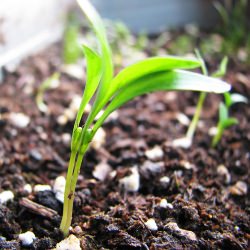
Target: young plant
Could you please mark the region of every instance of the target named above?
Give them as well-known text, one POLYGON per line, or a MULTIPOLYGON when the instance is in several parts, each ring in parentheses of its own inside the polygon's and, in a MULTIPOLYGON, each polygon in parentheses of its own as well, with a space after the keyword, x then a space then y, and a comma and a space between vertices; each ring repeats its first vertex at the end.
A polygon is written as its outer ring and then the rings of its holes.
MULTIPOLYGON (((200 93, 194 116, 190 124, 186 134, 186 138, 192 143, 193 138, 197 127, 202 109, 207 95, 207 93, 203 92, 201 93, 200 93)), ((228 59, 227 57, 224 57, 219 66, 218 70, 213 73, 212 72, 212 77, 214 77, 219 78, 224 76, 226 72, 227 69, 228 59)), ((207 68, 204 61, 201 56, 201 55, 198 50, 195 50, 195 52, 199 61, 201 62, 202 73, 207 76, 208 74, 207 68)))
POLYGON ((212 147, 216 147, 220 140, 225 130, 226 129, 234 125, 238 124, 238 120, 237 119, 233 117, 229 117, 229 109, 233 104, 241 102, 246 103, 247 103, 247 99, 244 96, 237 94, 224 93, 225 103, 221 102, 219 108, 219 120, 217 126, 217 132, 213 138, 212 143, 212 147))
POLYGON ((90 145, 91 142, 97 131, 112 112, 135 97, 148 93, 156 91, 164 90, 168 91, 173 90, 189 90, 222 93, 228 91, 231 87, 222 81, 183 70, 184 69, 191 69, 199 67, 201 64, 199 60, 176 57, 159 57, 149 58, 129 66, 121 71, 114 78, 113 73, 113 65, 110 47, 106 35, 102 20, 94 8, 88 0, 76 0, 92 25, 98 39, 100 46, 100 54, 94 51, 90 48, 84 45, 83 49, 87 62, 87 78, 85 88, 82 99, 73 129, 71 145, 71 153, 66 181, 64 200, 64 204, 62 221, 60 227, 65 236, 67 235, 72 218, 73 204, 75 189, 83 158, 90 145), (92 108, 84 123, 81 127, 80 123, 86 106, 92 98, 93 100, 92 108), (104 110, 100 117, 96 118, 100 111, 104 110))
POLYGON ((250 47, 249 48, 250 42, 249 27, 248 14, 249 0, 239 0, 235 1, 233 0, 229 0, 224 4, 218 1, 217 0, 214 4, 222 20, 222 26, 220 32, 223 35, 224 39, 222 46, 222 50, 226 53, 231 54, 236 51, 242 46, 246 48, 249 53, 250 47))
POLYGON ((72 15, 69 15, 67 26, 64 33, 63 50, 63 59, 65 64, 76 64, 81 55, 81 48, 78 42, 79 36, 79 24, 75 16, 71 14, 72 15))
POLYGON ((44 95, 47 90, 57 88, 59 84, 59 80, 60 74, 57 72, 53 74, 48 78, 40 84, 37 90, 36 97, 36 103, 40 111, 45 113, 46 112, 48 111, 47 105, 44 102, 44 95))

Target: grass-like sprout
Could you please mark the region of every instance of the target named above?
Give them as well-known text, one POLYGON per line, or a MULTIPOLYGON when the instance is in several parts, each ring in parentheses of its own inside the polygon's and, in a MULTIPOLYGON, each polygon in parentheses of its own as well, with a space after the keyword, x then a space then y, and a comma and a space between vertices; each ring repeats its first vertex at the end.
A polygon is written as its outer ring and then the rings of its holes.
POLYGON ((237 119, 233 117, 229 117, 229 110, 232 105, 240 102, 247 103, 247 99, 243 96, 239 94, 236 94, 224 93, 225 103, 221 102, 219 108, 219 119, 217 125, 217 131, 215 135, 212 140, 212 147, 216 147, 219 142, 220 141, 225 130, 230 127, 239 123, 237 119))
POLYGON ((37 106, 41 112, 45 112, 44 113, 48 111, 48 107, 47 106, 44 102, 44 95, 47 90, 57 88, 59 85, 59 80, 60 74, 57 72, 56 72, 53 74, 45 80, 40 84, 37 90, 36 97, 36 102, 37 106))
POLYGON ((68 20, 67 26, 64 33, 63 46, 63 59, 65 64, 76 64, 81 55, 81 48, 78 42, 79 34, 79 24, 77 19, 73 14, 69 15, 68 20))
MULTIPOLYGON (((190 124, 186 134, 186 138, 191 142, 192 142, 194 136, 200 117, 201 113, 207 94, 208 93, 202 92, 201 92, 199 96, 196 108, 195 113, 190 124)), ((218 68, 211 76, 213 77, 220 78, 224 76, 227 70, 228 58, 226 57, 224 57, 220 64, 218 68)), ((207 76, 208 74, 207 68, 205 63, 199 51, 197 50, 195 50, 196 55, 201 64, 202 73, 207 76)))
POLYGON ((60 228, 66 237, 72 220, 73 203, 76 185, 82 162, 85 154, 89 147, 90 143, 97 131, 102 125, 107 117, 115 110, 135 97, 151 92, 165 90, 165 91, 178 90, 189 90, 222 93, 230 90, 230 86, 224 82, 195 73, 182 70, 200 67, 201 64, 199 60, 168 56, 164 57, 157 57, 149 58, 129 66, 121 71, 114 78, 113 73, 113 65, 110 47, 107 38, 105 29, 102 20, 97 12, 88 0, 76 0, 92 25, 98 39, 100 47, 99 53, 88 47, 83 44, 83 49, 87 62, 87 78, 85 88, 80 106, 75 122, 72 135, 71 150, 65 189, 63 215, 60 228), (93 100, 92 108, 83 126, 79 126, 86 106, 92 98, 93 100), (101 116, 94 122, 101 109, 105 109, 101 116))

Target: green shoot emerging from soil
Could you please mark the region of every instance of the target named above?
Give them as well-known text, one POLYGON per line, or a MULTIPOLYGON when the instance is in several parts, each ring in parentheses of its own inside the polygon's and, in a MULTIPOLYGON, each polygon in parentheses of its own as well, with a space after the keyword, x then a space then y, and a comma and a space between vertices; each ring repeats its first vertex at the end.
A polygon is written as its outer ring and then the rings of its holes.
POLYGON ((57 72, 53 74, 48 78, 40 84, 37 90, 36 99, 36 103, 40 111, 45 113, 46 112, 48 111, 47 105, 44 102, 44 95, 47 90, 57 88, 59 85, 59 80, 60 74, 57 72))
POLYGON ((87 62, 87 77, 85 89, 73 129, 71 147, 71 153, 66 181, 64 200, 63 216, 60 228, 64 235, 67 235, 72 219, 73 203, 76 184, 83 158, 94 136, 109 115, 115 110, 135 97, 148 93, 156 91, 164 90, 168 91, 173 90, 189 90, 221 93, 226 92, 230 89, 229 85, 219 80, 211 78, 195 73, 182 70, 185 69, 193 69, 201 66, 200 60, 194 59, 190 59, 175 57, 159 57, 149 58, 129 66, 113 77, 113 65, 110 47, 106 36, 106 32, 101 18, 88 0, 78 0, 78 3, 91 24, 97 36, 100 47, 100 53, 95 52, 90 48, 84 45, 83 49, 87 62), (83 126, 79 126, 86 106, 92 98, 93 100, 92 108, 83 126), (97 115, 104 110, 100 117, 94 122, 97 115))
MULTIPOLYGON (((192 142, 194 136, 199 120, 203 105, 205 101, 207 94, 208 93, 202 92, 199 96, 198 102, 196 108, 195 113, 188 129, 187 134, 186 132, 186 137, 192 142)), ((218 70, 213 73, 212 74, 213 77, 215 77, 219 78, 224 76, 226 72, 227 69, 228 59, 227 57, 224 57, 219 66, 218 70)), ((205 75, 209 75, 208 74, 207 68, 203 59, 199 51, 197 49, 195 52, 196 54, 198 59, 200 60, 201 64, 202 73, 205 75)))
POLYGON ((221 102, 219 108, 219 120, 217 126, 217 132, 213 138, 212 143, 212 147, 216 147, 219 142, 220 141, 224 131, 228 128, 236 124, 238 124, 238 120, 237 119, 233 117, 229 117, 229 109, 233 104, 241 102, 246 103, 247 103, 247 99, 243 96, 238 94, 236 94, 224 93, 225 103, 221 102))

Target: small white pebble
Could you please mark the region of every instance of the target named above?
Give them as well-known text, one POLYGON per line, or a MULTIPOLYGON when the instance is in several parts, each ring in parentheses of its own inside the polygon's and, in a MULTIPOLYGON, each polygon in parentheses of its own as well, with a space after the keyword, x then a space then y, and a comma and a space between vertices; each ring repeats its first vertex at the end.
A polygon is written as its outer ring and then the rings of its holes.
POLYGON ((84 113, 88 113, 86 114, 90 113, 92 106, 88 103, 85 108, 84 113))
POLYGON ((188 170, 193 169, 195 169, 195 166, 189 162, 184 160, 181 160, 180 163, 181 166, 188 170))
POLYGON ((153 231, 157 231, 158 229, 158 227, 154 219, 152 218, 150 218, 145 224, 149 230, 153 231))
POLYGON ((26 115, 22 113, 11 113, 9 116, 9 120, 11 124, 19 128, 25 128, 30 122, 30 118, 26 115))
POLYGON ((91 146, 95 149, 97 150, 101 148, 101 146, 105 143, 106 137, 106 133, 104 129, 103 128, 99 128, 96 133, 91 143, 91 146))
POLYGON ((95 178, 101 181, 104 181, 109 174, 112 170, 112 169, 106 162, 103 162, 99 163, 99 164, 95 166, 94 171, 92 173, 95 178))
POLYGON ((171 92, 166 92, 165 96, 165 100, 168 102, 175 101, 177 98, 177 93, 175 92, 173 92, 169 91, 171 92))
POLYGON ((66 116, 68 120, 72 121, 73 120, 75 119, 76 115, 76 111, 72 110, 69 108, 68 108, 64 110, 64 116, 66 116))
POLYGON ((230 186, 230 190, 231 194, 239 196, 243 196, 247 194, 247 185, 246 183, 242 181, 238 181, 236 184, 231 187, 230 186))
POLYGON ((27 246, 31 245, 36 238, 35 234, 33 232, 29 231, 26 232, 21 234, 18 235, 20 236, 18 236, 20 241, 21 241, 23 246, 27 246))
POLYGON ((61 71, 64 73, 68 74, 68 75, 77 79, 82 80, 84 77, 84 71, 82 66, 74 64, 70 64, 68 65, 64 65, 61 67, 61 71))
POLYGON ((132 170, 131 168, 132 174, 121 179, 119 181, 120 186, 123 186, 126 191, 131 192, 137 192, 139 190, 140 182, 140 178, 137 167, 133 167, 132 170))
POLYGON ((119 115, 117 111, 115 111, 111 113, 108 117, 106 121, 112 121, 117 120, 119 115))
POLYGON ((180 227, 176 224, 178 223, 170 222, 166 224, 166 227, 173 231, 177 232, 182 236, 186 237, 191 240, 196 241, 197 239, 197 238, 194 232, 186 230, 179 228, 180 227))
POLYGON ((63 240, 56 245, 56 250, 81 250, 80 244, 80 240, 74 235, 70 234, 72 235, 69 235, 69 237, 63 240))
POLYGON ((221 176, 225 177, 225 183, 228 184, 231 182, 231 176, 228 170, 225 166, 221 164, 221 166, 220 164, 217 168, 217 173, 221 176))
POLYGON ((78 95, 74 95, 72 98, 72 100, 69 106, 70 107, 70 111, 71 110, 75 113, 77 112, 79 108, 81 103, 82 97, 78 95))
POLYGON ((64 126, 62 125, 66 125, 68 121, 68 117, 64 115, 61 115, 57 117, 57 122, 58 124, 64 126))
POLYGON ((166 208, 168 203, 166 199, 161 199, 160 204, 159 203, 160 207, 165 208, 166 208))
POLYGON ((248 53, 246 49, 243 48, 239 49, 239 50, 237 54, 237 57, 240 61, 245 62, 247 59, 249 54, 248 53))
POLYGON ((165 208, 173 209, 173 205, 170 203, 168 203, 166 199, 161 199, 160 204, 159 203, 160 207, 165 208))
POLYGON ((160 182, 164 184, 168 184, 170 182, 170 178, 168 176, 164 176, 160 178, 160 182))
POLYGON ((9 201, 9 200, 13 200, 14 199, 14 195, 12 191, 8 190, 1 192, 0 195, 0 204, 3 204, 9 201))
POLYGON ((23 190, 30 194, 32 191, 32 186, 29 184, 25 184, 23 188, 23 190))
POLYGON ((114 179, 116 177, 117 173, 116 169, 115 171, 114 169, 113 171, 109 173, 109 177, 112 179, 114 179))
POLYGON ((53 187, 53 191, 56 193, 57 192, 64 192, 65 187, 66 183, 66 180, 64 176, 58 176, 55 180, 53 187))
POLYGON ((181 113, 177 113, 176 115, 176 119, 183 125, 188 126, 190 124, 190 120, 185 114, 181 113))
POLYGON ((192 146, 192 141, 191 139, 187 137, 182 137, 184 138, 179 138, 172 141, 172 145, 173 147, 177 147, 186 148, 184 149, 190 148, 191 144, 192 146))
POLYGON ((215 136, 216 135, 218 131, 217 127, 211 127, 208 132, 209 135, 211 136, 215 136))
POLYGON ((148 159, 153 160, 158 160, 163 158, 164 154, 164 153, 161 147, 157 146, 156 146, 151 149, 145 151, 145 154, 148 159))
POLYGON ((34 188, 34 192, 39 192, 49 190, 51 190, 51 186, 49 185, 45 185, 37 184, 39 185, 35 185, 34 188))
POLYGON ((53 186, 53 191, 55 194, 56 199, 63 203, 64 201, 64 194, 66 182, 66 180, 64 176, 60 176, 56 178, 53 186))
POLYGON ((62 141, 65 146, 66 146, 70 145, 71 139, 71 135, 68 133, 63 133, 61 136, 62 141))
POLYGON ((64 203, 64 193, 58 192, 55 194, 56 199, 62 203, 64 203))

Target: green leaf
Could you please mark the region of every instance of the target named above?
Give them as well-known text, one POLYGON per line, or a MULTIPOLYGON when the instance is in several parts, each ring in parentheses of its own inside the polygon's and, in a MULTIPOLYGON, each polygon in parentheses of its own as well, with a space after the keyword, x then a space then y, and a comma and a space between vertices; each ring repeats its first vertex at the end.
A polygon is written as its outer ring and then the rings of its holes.
POLYGON ((225 104, 221 102, 219 106, 219 123, 223 124, 225 120, 226 121, 228 118, 228 109, 225 104))
POLYGON ((113 76, 113 65, 111 51, 107 38, 105 28, 102 19, 93 6, 88 0, 77 0, 78 3, 80 7, 88 19, 92 26, 95 32, 101 47, 101 57, 102 61, 103 73, 101 85, 101 91, 100 95, 102 96, 103 92, 104 94, 107 88, 108 90, 108 86, 113 76))
POLYGON ((224 129, 228 128, 234 125, 238 124, 238 120, 235 118, 231 117, 226 120, 222 122, 224 123, 222 125, 224 129))
POLYGON ((213 73, 212 74, 213 77, 221 78, 222 77, 226 74, 228 62, 228 57, 225 56, 221 62, 217 70, 218 71, 216 71, 213 73))
POLYGON ((109 115, 111 113, 130 100, 138 96, 146 93, 158 91, 163 90, 167 91, 174 90, 190 90, 208 92, 222 93, 230 90, 230 85, 220 80, 201 75, 199 74, 181 70, 171 70, 166 72, 159 72, 144 76, 132 82, 120 90, 115 96, 102 115, 99 119, 94 126, 93 131, 93 136, 96 131, 102 124, 109 115))
POLYGON ((63 59, 65 64, 72 64, 76 63, 79 58, 81 54, 81 48, 78 42, 78 34, 79 30, 78 26, 74 25, 70 25, 65 31, 64 37, 63 54, 63 59))
POLYGON ((83 50, 86 58, 87 64, 87 72, 86 83, 84 92, 77 116, 74 127, 74 131, 78 127, 83 114, 86 106, 89 102, 93 96, 99 84, 101 78, 102 72, 101 60, 100 56, 88 47, 84 45, 83 46, 83 50))
POLYGON ((157 72, 170 70, 177 69, 191 69, 196 68, 201 66, 201 64, 199 60, 195 59, 191 59, 180 57, 170 56, 166 56, 164 57, 154 57, 143 60, 127 67, 120 72, 113 80, 111 84, 111 88, 113 93, 117 90, 121 88, 125 85, 127 85, 134 80, 139 78, 148 74, 151 74, 157 72))
POLYGON ((228 108, 232 105, 232 100, 231 95, 228 91, 227 93, 224 93, 224 98, 227 109, 228 108))
POLYGON ((224 93, 224 97, 227 108, 231 107, 233 104, 238 103, 246 103, 246 104, 248 103, 248 99, 244 96, 237 93, 232 94, 230 93, 224 93))

